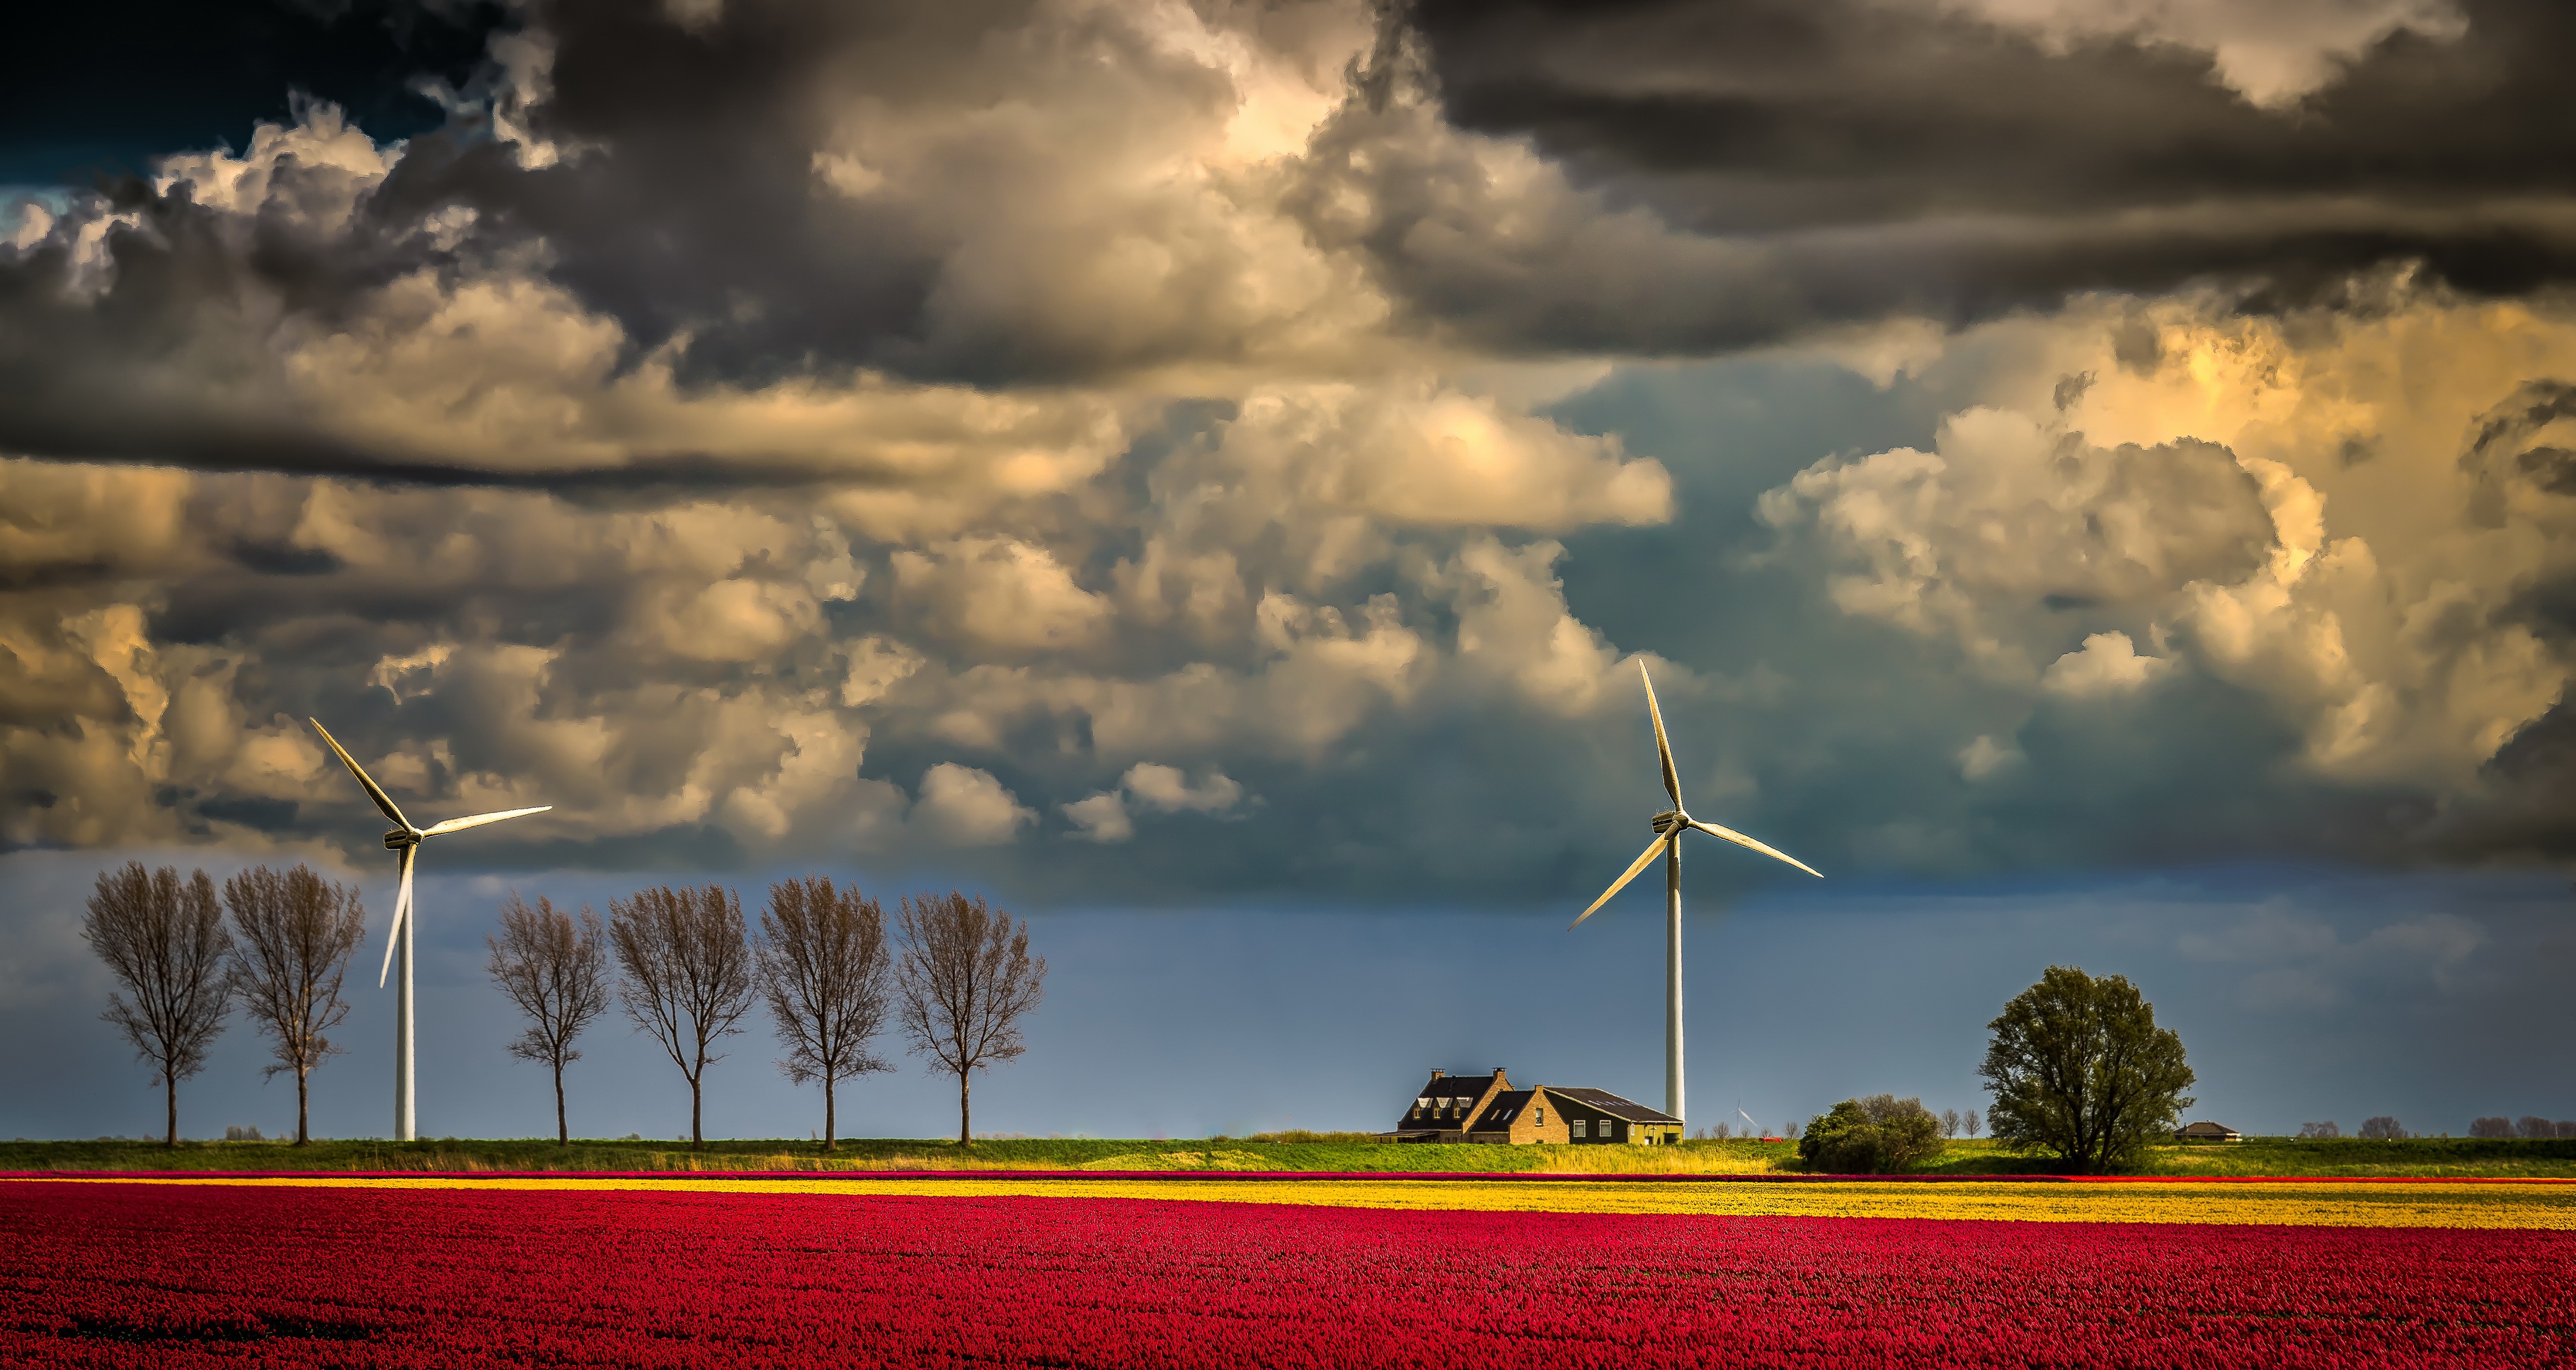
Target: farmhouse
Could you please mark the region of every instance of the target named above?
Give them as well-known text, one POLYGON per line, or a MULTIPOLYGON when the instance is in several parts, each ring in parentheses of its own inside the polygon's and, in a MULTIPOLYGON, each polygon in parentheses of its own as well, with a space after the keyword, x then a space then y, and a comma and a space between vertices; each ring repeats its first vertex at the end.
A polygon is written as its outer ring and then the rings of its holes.
POLYGON ((2235 1142, 2243 1140, 2241 1134, 2236 1130, 2208 1121, 2198 1121, 2187 1125, 2176 1132, 2177 1141, 2212 1141, 2235 1142))
POLYGON ((1683 1121, 1603 1090, 1557 1086, 1514 1087, 1499 1066, 1491 1074, 1458 1076, 1435 1070, 1387 1137, 1400 1142, 1497 1144, 1674 1144, 1682 1139, 1683 1121))

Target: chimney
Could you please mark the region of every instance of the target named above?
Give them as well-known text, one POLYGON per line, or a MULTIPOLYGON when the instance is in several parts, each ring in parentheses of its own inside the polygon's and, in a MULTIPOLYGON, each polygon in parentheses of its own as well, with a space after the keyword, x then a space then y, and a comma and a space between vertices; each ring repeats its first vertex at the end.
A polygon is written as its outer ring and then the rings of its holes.
POLYGON ((1433 1069, 1431 1072, 1431 1078, 1435 1080, 1445 1077, 1445 1071, 1440 1069, 1433 1069))

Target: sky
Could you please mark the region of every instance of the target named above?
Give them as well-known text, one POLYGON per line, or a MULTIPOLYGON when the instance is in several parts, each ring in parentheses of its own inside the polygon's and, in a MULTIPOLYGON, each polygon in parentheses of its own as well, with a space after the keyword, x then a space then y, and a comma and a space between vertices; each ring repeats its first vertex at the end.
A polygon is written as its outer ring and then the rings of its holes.
MULTIPOLYGON (((2050 963, 2135 979, 2192 1053, 2201 1115, 2258 1133, 2385 1114, 2432 1133, 2486 1114, 2576 1116, 2565 1013, 2576 853, 2576 124, 2563 91, 2576 15, 2547 0, 1744 0, 1740 3, 611 0, 250 0, 43 14, 0 73, 0 1036, 0 1136, 146 1134, 160 1116, 150 1074, 97 1018, 111 986, 77 929, 100 870, 312 863, 365 899, 372 970, 393 890, 379 819, 302 721, 321 717, 418 820, 533 804, 551 812, 431 842, 422 860, 422 1130, 528 1136, 551 1122, 481 958, 510 892, 599 907, 646 885, 829 874, 880 896, 964 887, 1026 917, 1051 970, 1025 1058, 978 1078, 978 1131, 1136 1136, 1387 1126, 1430 1067, 1661 1097, 1662 936, 1650 882, 1564 929, 1643 844, 1662 800, 1637 666, 1653 671, 1691 811, 1795 854, 1824 881, 1711 841, 1687 853, 1691 1122, 1782 1124, 1878 1090, 1974 1109, 1986 1022, 2050 963)), ((591 1030, 569 1082, 577 1133, 684 1132, 679 1073, 614 1017, 591 1030)), ((353 974, 343 1055, 315 1074, 316 1130, 361 1137, 389 1129, 391 996, 353 974)), ((801 1137, 821 1114, 757 1021, 709 1075, 711 1134, 801 1137)), ((292 1117, 239 1020, 181 1099, 188 1135, 292 1117)), ((844 1131, 918 1137, 954 1129, 950 1087, 901 1054, 842 1094, 844 1131)))

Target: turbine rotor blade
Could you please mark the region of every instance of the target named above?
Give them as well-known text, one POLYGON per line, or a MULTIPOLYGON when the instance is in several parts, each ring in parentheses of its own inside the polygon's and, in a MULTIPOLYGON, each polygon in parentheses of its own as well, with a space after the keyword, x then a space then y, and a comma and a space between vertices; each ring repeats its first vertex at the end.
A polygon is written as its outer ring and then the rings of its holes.
POLYGON ((1586 919, 1635 877, 1653 860, 1663 852, 1667 844, 1677 840, 1677 832, 1658 835, 1641 856, 1619 877, 1568 927, 1569 931, 1586 919))
POLYGON ((379 988, 384 987, 402 928, 410 914, 412 904, 414 863, 418 849, 416 845, 405 845, 400 852, 400 876, 398 894, 392 921, 390 925, 384 962, 380 970, 379 988))
POLYGON ((554 806, 548 805, 494 812, 442 821, 422 831, 424 837, 448 833, 520 816, 548 811, 554 806))
POLYGON ((416 831, 386 793, 316 719, 307 718, 315 730, 355 777, 382 812, 393 822, 406 831, 416 831))
POLYGON ((1693 819, 1689 826, 1777 859, 1819 878, 1824 878, 1811 867, 1757 840, 1723 827, 1693 819))
POLYGON ((1641 657, 1639 661, 1641 676, 1644 681, 1661 767, 1663 783, 1677 811, 1684 809, 1675 768, 1665 729, 1647 669, 1641 657))

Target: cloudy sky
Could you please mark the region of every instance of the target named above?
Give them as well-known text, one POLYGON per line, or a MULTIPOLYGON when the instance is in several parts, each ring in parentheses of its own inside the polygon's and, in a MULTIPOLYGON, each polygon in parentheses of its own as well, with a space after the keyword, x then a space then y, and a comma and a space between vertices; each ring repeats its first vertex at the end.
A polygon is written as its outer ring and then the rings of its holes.
MULTIPOLYGON (((2565 1024, 2576 800, 2576 116, 2564 91, 2576 14, 2547 0, 1731 0, 1727 3, 625 0, 239 0, 165 15, 56 6, 0 78, 0 1031, 46 1047, 0 1066, 0 1135, 148 1131, 158 1099, 96 1014, 107 987, 74 927, 102 866, 315 861, 390 907, 380 822, 300 720, 321 716, 418 817, 545 803, 552 813, 433 844, 424 861, 424 1131, 539 1131, 543 1082, 501 1054, 509 1012, 481 977, 482 937, 508 889, 600 904, 645 882, 831 872, 883 893, 963 884, 1030 916, 1055 969, 1030 1056, 984 1085, 978 1125, 1045 1134, 1375 1125, 1433 1064, 1661 1095, 1660 929, 1648 894, 1561 928, 1638 849, 1660 804, 1636 663, 1655 672, 1690 805, 1824 870, 1823 883, 1713 844, 1690 853, 1694 1124, 1736 1105, 1772 1125, 1865 1090, 1971 1107, 1985 1020, 2052 960, 2135 977, 2193 1049, 2206 1114, 2252 1130, 2387 1113, 2433 1132, 2494 1112, 2576 1116, 2565 1024)), ((611 1022, 574 1078, 576 1131, 684 1128, 677 1075, 611 1022)), ((390 1004, 370 983, 315 1097, 322 1132, 382 1132, 390 1004)), ((801 1135, 815 1110, 747 1036, 718 1072, 714 1132, 801 1135)), ((241 1027, 182 1099, 188 1131, 287 1116, 241 1027)), ((912 1067, 844 1100, 856 1131, 936 1134, 943 1091, 912 1067)))

